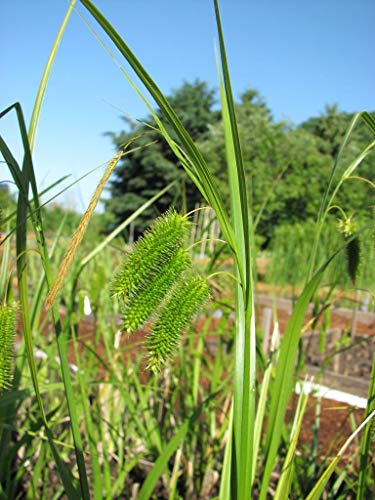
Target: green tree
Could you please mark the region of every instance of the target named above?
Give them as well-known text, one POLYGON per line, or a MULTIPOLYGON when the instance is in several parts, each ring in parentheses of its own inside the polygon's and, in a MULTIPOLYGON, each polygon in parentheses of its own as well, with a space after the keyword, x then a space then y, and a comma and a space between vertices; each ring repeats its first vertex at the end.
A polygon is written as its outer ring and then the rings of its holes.
MULTIPOLYGON (((297 127, 283 122, 275 122, 265 101, 256 90, 249 88, 240 96, 236 109, 253 218, 258 222, 257 231, 261 242, 266 246, 272 238, 275 228, 286 223, 291 224, 316 218, 330 175, 331 170, 353 115, 339 111, 338 105, 327 105, 320 116, 311 118, 297 127)), ((138 223, 138 231, 142 231, 152 219, 171 205, 189 210, 202 199, 200 194, 188 179, 164 140, 154 131, 142 124, 128 123, 130 131, 110 135, 118 148, 135 136, 140 135, 135 144, 142 147, 124 159, 118 167, 110 188, 111 199, 106 203, 106 210, 113 213, 118 223, 132 213, 143 203, 172 180, 179 180, 178 188, 167 194, 145 213, 138 223)), ((170 100, 198 145, 213 172, 225 199, 229 200, 229 193, 225 147, 224 129, 220 113, 212 110, 216 94, 203 82, 196 81, 193 85, 186 83, 172 94, 170 100)), ((350 179, 344 183, 335 201, 349 214, 355 213, 363 218, 369 215, 369 209, 373 203, 373 188, 370 183, 356 179, 350 179)), ((362 122, 357 125, 344 150, 337 172, 338 177, 371 140, 371 133, 362 122)), ((374 183, 375 157, 373 153, 360 167, 356 174, 374 183)))
POLYGON ((337 103, 330 105, 326 105, 323 113, 318 117, 314 117, 309 119, 302 124, 300 128, 308 131, 315 136, 320 139, 318 145, 320 151, 325 154, 329 154, 332 158, 336 158, 350 122, 351 115, 340 111, 337 103))
MULTIPOLYGON (((264 245, 268 244, 276 227, 285 221, 292 222, 304 220, 316 214, 323 191, 324 182, 328 179, 331 161, 329 156, 319 150, 318 139, 305 129, 296 129, 283 122, 274 123, 270 109, 257 91, 250 88, 241 95, 236 110, 249 191, 251 195, 251 210, 254 220, 259 219, 257 233, 264 245)), ((226 176, 226 163, 223 125, 221 121, 210 127, 210 133, 200 145, 213 170, 224 193, 228 188, 228 180, 226 176)))
MULTIPOLYGON (((128 129, 117 134, 113 132, 109 134, 117 150, 132 139, 138 137, 132 145, 140 148, 122 159, 115 171, 114 177, 110 184, 109 191, 110 197, 105 203, 105 209, 114 215, 115 223, 119 223, 134 212, 141 205, 169 183, 173 181, 178 181, 177 187, 172 191, 165 194, 136 221, 136 233, 142 232, 150 224, 151 220, 172 205, 179 209, 191 210, 202 198, 199 192, 187 176, 167 144, 160 134, 143 123, 135 123, 125 119, 128 129)), ((207 134, 210 125, 216 121, 219 116, 212 109, 215 102, 215 91, 209 88, 205 82, 197 80, 192 83, 185 83, 170 96, 169 100, 195 141, 207 134)), ((151 123, 151 117, 145 120, 151 123)))
MULTIPOLYGON (((246 166, 248 182, 253 183, 258 180, 256 173, 257 165, 261 171, 266 167, 265 162, 266 158, 270 159, 270 154, 273 142, 272 137, 273 133, 272 116, 264 101, 256 90, 249 88, 240 96, 240 101, 237 105, 236 109, 242 144, 245 166, 246 166)), ((224 128, 221 118, 209 126, 209 131, 199 142, 199 146, 213 171, 223 193, 228 194, 227 163, 226 165, 224 128)), ((260 181, 264 178, 265 172, 261 172, 260 181)))

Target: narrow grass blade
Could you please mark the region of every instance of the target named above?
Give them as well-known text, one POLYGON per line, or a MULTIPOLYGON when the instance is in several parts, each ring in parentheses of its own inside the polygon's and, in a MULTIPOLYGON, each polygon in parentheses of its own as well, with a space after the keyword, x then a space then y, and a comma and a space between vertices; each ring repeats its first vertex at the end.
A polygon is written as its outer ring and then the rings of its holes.
POLYGON ((293 465, 297 444, 308 399, 308 394, 303 389, 303 384, 301 392, 298 402, 291 434, 291 438, 288 450, 282 469, 281 475, 279 480, 274 498, 276 500, 282 500, 289 497, 293 473, 293 465))
POLYGON ((90 458, 92 469, 92 488, 94 500, 102 500, 102 478, 99 460, 96 434, 94 431, 94 422, 90 411, 89 396, 83 377, 84 369, 81 364, 78 348, 78 344, 74 328, 72 332, 73 345, 77 367, 77 372, 76 374, 81 394, 82 406, 87 428, 88 441, 90 452, 90 458))
POLYGON ((357 436, 361 432, 363 428, 368 427, 372 419, 375 418, 375 410, 373 410, 365 419, 356 430, 350 436, 339 451, 336 456, 331 462, 323 474, 314 486, 314 487, 306 498, 306 500, 319 500, 324 492, 324 489, 328 481, 335 469, 338 463, 342 457, 345 451, 351 443, 357 436))
POLYGON ((368 154, 372 152, 375 147, 375 141, 373 141, 357 156, 353 162, 351 162, 342 175, 337 184, 331 196, 327 206, 327 213, 331 209, 335 197, 336 197, 337 193, 344 181, 351 177, 352 174, 361 163, 368 155, 368 154))
MULTIPOLYGON (((201 377, 202 359, 202 354, 204 346, 204 341, 203 337, 199 337, 198 342, 196 349, 193 369, 192 386, 192 394, 194 405, 196 406, 198 402, 198 398, 200 382, 201 377)), ((203 327, 203 331, 205 331, 205 327, 203 327)))
POLYGON ((232 451, 233 441, 233 412, 234 407, 232 403, 229 415, 228 430, 228 437, 227 442, 225 448, 224 456, 223 465, 220 483, 219 500, 228 500, 231 496, 231 479, 232 457, 233 449, 232 451))
MULTIPOLYGON (((17 270, 19 293, 21 308, 21 314, 27 355, 33 384, 40 412, 45 426, 46 432, 56 464, 62 479, 68 498, 77 498, 77 493, 73 484, 70 471, 61 459, 53 442, 53 437, 47 422, 42 401, 33 351, 33 343, 28 298, 28 281, 27 277, 28 263, 26 256, 27 248, 27 227, 26 223, 30 206, 28 199, 30 186, 32 190, 35 210, 32 219, 38 248, 49 284, 51 275, 47 248, 45 241, 40 211, 39 199, 23 113, 20 104, 16 103, 8 108, 7 112, 14 108, 17 115, 24 152, 22 171, 13 157, 9 157, 9 148, 3 148, 5 142, 0 140, 0 149, 9 167, 19 191, 17 206, 17 227, 16 236, 17 270)), ((89 490, 83 454, 82 442, 78 425, 78 421, 75 411, 74 397, 70 381, 70 375, 66 352, 65 340, 61 333, 58 311, 53 310, 57 336, 57 340, 66 396, 69 406, 73 436, 80 478, 80 485, 83 498, 89 498, 89 490)))
POLYGON ((143 410, 142 414, 143 424, 147 435, 152 447, 162 454, 163 448, 164 448, 163 441, 159 427, 155 421, 152 411, 149 404, 149 397, 150 395, 148 391, 143 389, 138 377, 134 377, 134 381, 140 405, 143 410))
MULTIPOLYGON (((358 487, 356 499, 359 500, 365 500, 367 492, 366 491, 366 484, 371 481, 371 445, 375 438, 375 426, 374 422, 372 426, 367 426, 363 432, 361 445, 359 466, 360 468, 358 480, 358 487)), ((368 401, 365 416, 368 417, 375 409, 375 357, 374 355, 373 360, 368 397, 368 401)), ((375 477, 373 472, 372 480, 375 485, 375 477)))
MULTIPOLYGON (((236 236, 237 238, 241 237, 243 258, 247 267, 244 270, 246 279, 250 280, 251 270, 250 248, 248 244, 250 240, 250 221, 248 205, 248 198, 246 188, 246 180, 241 148, 234 103, 224 40, 219 9, 217 0, 214 0, 216 20, 219 39, 221 62, 221 66, 223 74, 223 82, 221 85, 221 96, 223 107, 223 117, 228 159, 228 178, 231 190, 232 220, 237 221, 238 229, 236 236)), ((251 294, 251 290, 247 290, 247 303, 251 294)))
POLYGON ((371 131, 375 134, 375 119, 367 112, 362 112, 361 115, 361 117, 371 131))
POLYGON ((353 117, 351 122, 346 132, 343 140, 341 144, 336 158, 333 165, 330 176, 326 191, 323 198, 320 210, 320 218, 326 213, 327 207, 329 203, 327 204, 328 197, 332 187, 334 178, 340 161, 343 153, 346 147, 353 130, 357 123, 360 117, 360 113, 356 113, 353 117))
POLYGON ((38 123, 42 104, 46 88, 51 71, 57 52, 59 46, 69 19, 74 7, 76 0, 71 0, 69 7, 61 25, 47 61, 39 87, 35 101, 30 123, 28 133, 29 144, 31 153, 33 151, 38 123))
POLYGON ((179 470, 181 463, 183 443, 182 442, 176 453, 175 461, 171 477, 169 488, 169 500, 174 500, 176 497, 176 493, 178 476, 179 470))
POLYGON ((204 401, 196 410, 191 417, 187 418, 181 426, 179 430, 163 450, 156 462, 153 468, 147 476, 138 495, 138 500, 148 500, 152 494, 155 486, 159 478, 165 471, 168 465, 168 462, 170 458, 180 445, 189 430, 199 417, 203 410, 207 407, 211 400, 215 397, 217 393, 214 393, 204 400, 204 401))
MULTIPOLYGON (((48 424, 44 410, 43 403, 39 386, 36 366, 33 351, 33 343, 28 300, 28 284, 27 275, 28 265, 26 257, 27 245, 27 226, 26 224, 29 204, 28 203, 28 196, 29 184, 28 169, 24 168, 22 172, 12 156, 10 159, 7 153, 10 149, 2 147, 4 143, 0 143, 0 149, 10 169, 19 190, 19 195, 17 205, 17 222, 16 241, 17 263, 17 271, 21 316, 26 350, 30 371, 32 381, 39 409, 45 428, 47 436, 54 458, 65 488, 68 498, 73 499, 77 498, 77 494, 73 484, 71 475, 66 466, 61 459, 53 442, 53 437, 48 424)), ((27 156, 25 152, 25 162, 27 156)))
POLYGON ((318 286, 323 274, 323 269, 314 276, 305 288, 294 309, 291 317, 288 323, 281 346, 279 357, 279 361, 276 369, 275 378, 271 393, 271 403, 266 438, 266 458, 260 495, 260 499, 266 499, 268 485, 271 474, 278 451, 282 430, 284 423, 284 418, 287 405, 292 390, 294 365, 301 331, 306 312, 311 298, 318 286))
MULTIPOLYGON (((264 428, 264 420, 266 413, 266 405, 269 394, 269 389, 271 381, 272 373, 274 369, 274 362, 270 359, 267 367, 264 373, 260 391, 254 428, 254 438, 253 459, 252 484, 255 478, 256 468, 258 461, 258 457, 263 428, 264 428)), ((278 323, 276 320, 275 323, 271 341, 271 353, 275 347, 279 342, 279 332, 278 323)))
MULTIPOLYGON (((9 282, 7 278, 9 271, 8 267, 9 263, 10 249, 10 241, 8 238, 5 242, 1 244, 3 248, 2 252, 2 256, 0 270, 0 302, 6 300, 6 292, 9 286, 9 282)), ((8 232, 9 228, 9 223, 6 231, 8 232)))
MULTIPOLYGON (((335 253, 324 263, 305 287, 295 306, 291 317, 286 328, 283 339, 281 344, 278 363, 275 372, 275 379, 272 385, 271 396, 270 411, 267 429, 265 446, 266 458, 260 494, 260 500, 266 499, 268 485, 278 452, 287 406, 293 386, 293 376, 294 368, 302 327, 308 306, 312 296, 316 291, 323 276, 325 270, 339 252, 346 248, 346 243, 337 249, 335 253)), ((360 234, 357 231, 354 236, 360 234)))
POLYGON ((233 460, 237 484, 236 488, 239 498, 250 498, 252 471, 254 467, 253 460, 255 407, 256 367, 256 346, 255 327, 253 315, 253 291, 250 244, 251 239, 250 230, 250 219, 245 175, 232 91, 219 9, 217 0, 214 1, 219 41, 223 81, 219 70, 221 97, 228 169, 228 178, 230 190, 231 208, 231 216, 238 247, 238 259, 236 273, 240 280, 242 285, 236 285, 236 356, 234 382, 234 433, 236 458, 233 460))
MULTIPOLYGON (((184 154, 178 146, 174 145, 165 129, 162 126, 162 133, 174 151, 180 158, 189 176, 193 172, 200 189, 202 193, 214 209, 221 224, 223 233, 232 249, 236 250, 236 245, 232 228, 221 197, 213 177, 208 168, 201 154, 168 101, 147 72, 121 37, 110 23, 92 3, 90 0, 81 0, 81 2, 90 13, 96 20, 128 62, 151 95, 157 104, 178 138, 184 150, 184 154), (190 171, 187 165, 187 161, 191 167, 190 171)), ((137 88, 133 82, 129 79, 136 90, 137 88)), ((143 95, 137 90, 140 96, 143 95)), ((160 126, 160 119, 157 125, 160 126)), ((142 99, 147 102, 145 98, 142 99)), ((155 119, 155 113, 153 115, 155 119)))
POLYGON ((306 282, 310 280, 314 272, 314 268, 316 264, 317 251, 324 221, 327 215, 334 203, 334 200, 343 182, 350 177, 353 172, 364 159, 371 152, 375 146, 375 141, 368 145, 347 168, 337 181, 335 187, 333 187, 335 177, 339 163, 355 126, 360 118, 361 116, 372 131, 374 126, 375 127, 373 118, 367 113, 356 113, 354 116, 342 142, 338 153, 333 165, 327 187, 323 197, 318 216, 316 236, 313 245, 306 282))

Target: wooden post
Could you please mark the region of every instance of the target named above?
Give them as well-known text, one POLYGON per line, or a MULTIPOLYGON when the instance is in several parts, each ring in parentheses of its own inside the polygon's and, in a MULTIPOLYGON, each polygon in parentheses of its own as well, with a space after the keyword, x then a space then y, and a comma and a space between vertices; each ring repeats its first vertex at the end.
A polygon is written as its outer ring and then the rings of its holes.
POLYGON ((359 306, 360 298, 360 292, 361 291, 357 290, 356 291, 355 307, 354 309, 352 317, 351 328, 350 334, 352 339, 354 339, 356 334, 357 318, 359 306))
MULTIPOLYGON (((340 372, 340 355, 342 354, 337 354, 333 356, 332 365, 332 370, 335 374, 340 372)), ((339 340, 341 333, 340 329, 338 328, 333 328, 331 331, 332 346, 335 346, 339 340)))
POLYGON ((263 350, 265 354, 269 354, 270 345, 271 331, 272 313, 272 309, 266 306, 263 310, 262 326, 263 332, 263 350))

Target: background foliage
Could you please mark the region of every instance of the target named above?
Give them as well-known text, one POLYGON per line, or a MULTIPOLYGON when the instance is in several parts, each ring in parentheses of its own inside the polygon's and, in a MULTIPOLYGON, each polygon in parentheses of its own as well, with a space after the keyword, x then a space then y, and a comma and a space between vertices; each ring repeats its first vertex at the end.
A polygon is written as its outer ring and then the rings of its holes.
MULTIPOLYGON (((338 105, 327 105, 320 116, 311 118, 297 127, 285 121, 275 121, 270 110, 258 91, 248 87, 241 95, 236 105, 236 109, 247 180, 254 217, 260 216, 257 230, 264 247, 268 246, 276 228, 284 223, 293 224, 316 218, 333 163, 353 115, 339 110, 338 105)), ((165 141, 160 134, 144 123, 153 123, 149 116, 142 122, 133 122, 126 118, 127 130, 109 133, 117 150, 132 138, 139 136, 134 145, 142 147, 122 160, 117 168, 109 189, 109 198, 105 204, 105 209, 113 214, 115 224, 120 223, 145 201, 172 180, 179 180, 179 188, 164 195, 154 207, 150 207, 137 221, 136 231, 141 233, 154 217, 172 205, 189 210, 202 201, 202 197, 186 175, 165 141)), ((224 128, 221 113, 215 109, 216 93, 204 82, 197 80, 192 83, 185 83, 170 96, 169 100, 198 145, 215 176, 225 200, 229 204, 229 190, 225 152, 224 128)), ((346 182, 338 195, 337 202, 349 216, 354 213, 361 218, 368 216, 372 193, 370 184, 358 181, 354 190, 353 181, 346 182)), ((355 130, 341 160, 342 169, 371 141, 371 132, 361 123, 355 130)), ((361 167, 361 175, 374 183, 375 157, 371 154, 361 167)), ((337 177, 342 173, 339 167, 337 177)))

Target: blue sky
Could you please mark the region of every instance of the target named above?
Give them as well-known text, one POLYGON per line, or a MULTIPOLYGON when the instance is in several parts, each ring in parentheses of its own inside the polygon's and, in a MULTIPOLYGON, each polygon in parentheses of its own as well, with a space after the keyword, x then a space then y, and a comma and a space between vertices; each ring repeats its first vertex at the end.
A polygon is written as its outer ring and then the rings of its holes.
MULTIPOLYGON (((250 86, 260 90, 276 120, 284 119, 296 124, 323 111, 325 105, 337 102, 343 111, 375 110, 375 71, 373 65, 375 5, 374 0, 257 0, 221 0, 220 5, 235 96, 250 86)), ((148 113, 118 69, 77 14, 73 13, 58 53, 47 90, 38 131, 34 160, 39 185, 42 190, 65 174, 71 174, 71 181, 111 158, 114 152, 111 142, 103 133, 123 129, 120 109, 134 117, 143 118, 148 113)), ((108 17, 165 93, 181 85, 184 80, 191 81, 198 77, 217 88, 214 47, 216 36, 213 6, 211 0, 97 0, 96 4, 108 17)), ((51 47, 68 5, 66 0, 4 0, 0 2, 1 36, 0 110, 17 100, 21 102, 28 123, 41 75, 51 47)), ((81 211, 89 199, 104 169, 100 169, 64 195, 63 202, 81 211)), ((0 123, 1 132, 19 158, 20 148, 15 120, 9 116, 0 123)), ((9 174, 2 165, 0 180, 9 179, 9 174)), ((100 30, 80 6, 81 11, 96 29, 100 30)))

